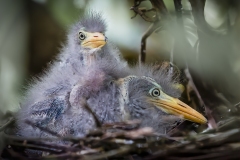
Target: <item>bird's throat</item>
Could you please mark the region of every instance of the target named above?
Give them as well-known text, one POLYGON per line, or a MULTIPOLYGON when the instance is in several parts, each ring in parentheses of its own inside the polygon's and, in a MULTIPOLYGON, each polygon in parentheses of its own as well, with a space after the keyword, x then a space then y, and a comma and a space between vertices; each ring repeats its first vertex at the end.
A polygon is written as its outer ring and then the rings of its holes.
POLYGON ((100 49, 101 51, 101 48, 95 48, 93 49, 85 49, 83 52, 83 64, 86 66, 90 66, 96 62, 99 52, 100 49))

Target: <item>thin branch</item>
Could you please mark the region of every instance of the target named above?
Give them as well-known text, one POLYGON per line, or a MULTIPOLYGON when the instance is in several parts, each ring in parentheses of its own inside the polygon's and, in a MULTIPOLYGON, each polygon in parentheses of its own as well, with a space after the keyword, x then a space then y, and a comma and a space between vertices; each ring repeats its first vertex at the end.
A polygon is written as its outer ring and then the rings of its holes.
POLYGON ((134 5, 129 9, 132 10, 136 13, 135 14, 133 17, 130 18, 134 18, 138 15, 140 15, 145 21, 150 22, 155 22, 156 20, 157 19, 153 17, 157 17, 155 16, 152 17, 154 18, 151 18, 146 15, 146 13, 153 11, 155 12, 157 11, 153 8, 149 9, 144 8, 140 7, 142 8, 139 7, 142 2, 146 0, 134 0, 134 5))
POLYGON ((206 33, 204 34, 213 36, 217 37, 222 36, 224 35, 217 33, 219 32, 214 31, 214 29, 210 26, 208 24, 205 19, 204 12, 205 2, 207 1, 203 0, 189 0, 190 3, 192 8, 192 14, 194 18, 194 22, 197 27, 197 29, 203 33, 206 33))
POLYGON ((45 132, 52 135, 56 137, 60 137, 62 136, 58 134, 58 133, 48 129, 48 128, 40 126, 41 125, 36 125, 32 122, 28 120, 26 120, 25 123, 35 128, 37 128, 44 132, 45 132))
POLYGON ((15 119, 14 118, 10 118, 5 124, 0 127, 0 132, 4 131, 6 128, 15 122, 15 119))
POLYGON ((141 42, 141 50, 139 56, 139 64, 144 63, 146 58, 146 41, 147 39, 152 33, 160 28, 159 21, 160 23, 161 16, 167 16, 168 14, 166 7, 163 1, 164 0, 150 0, 151 3, 153 8, 149 10, 144 10, 139 8, 139 4, 140 5, 142 1, 136 0, 134 2, 134 6, 130 8, 135 12, 135 16, 134 17, 138 14, 145 20, 152 23, 142 37, 141 42), (155 11, 154 19, 149 19, 151 18, 147 17, 145 13, 151 11, 155 11))
POLYGON ((163 0, 150 0, 151 3, 153 7, 156 11, 158 20, 160 20, 160 16, 162 15, 163 16, 168 16, 169 15, 166 7, 163 0))
POLYGON ((139 56, 139 64, 144 63, 145 63, 146 55, 146 41, 149 36, 157 29, 159 28, 159 23, 157 22, 153 22, 155 23, 152 23, 142 37, 141 42, 141 50, 139 56))
POLYGON ((187 78, 188 78, 191 88, 193 89, 197 96, 200 102, 200 105, 203 106, 204 106, 205 110, 205 112, 208 118, 208 122, 209 128, 213 128, 216 129, 217 127, 217 126, 216 122, 211 113, 211 112, 204 102, 198 90, 197 89, 197 88, 194 83, 191 75, 188 69, 189 68, 185 69, 185 71, 184 71, 187 78))

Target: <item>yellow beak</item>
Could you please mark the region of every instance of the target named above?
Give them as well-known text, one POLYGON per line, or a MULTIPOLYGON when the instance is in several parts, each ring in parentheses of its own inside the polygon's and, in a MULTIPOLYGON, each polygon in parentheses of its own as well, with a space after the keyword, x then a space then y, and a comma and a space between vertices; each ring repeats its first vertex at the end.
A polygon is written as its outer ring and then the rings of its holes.
POLYGON ((107 38, 104 35, 104 34, 97 32, 93 33, 87 32, 86 35, 86 39, 82 41, 82 46, 86 48, 99 48, 103 47, 106 43, 107 38))
POLYGON ((171 97, 166 94, 162 92, 160 97, 154 98, 148 98, 148 101, 153 104, 158 108, 167 113, 171 114, 176 115, 190 121, 198 123, 203 124, 207 123, 207 119, 201 114, 189 106, 178 99, 176 98, 171 97))

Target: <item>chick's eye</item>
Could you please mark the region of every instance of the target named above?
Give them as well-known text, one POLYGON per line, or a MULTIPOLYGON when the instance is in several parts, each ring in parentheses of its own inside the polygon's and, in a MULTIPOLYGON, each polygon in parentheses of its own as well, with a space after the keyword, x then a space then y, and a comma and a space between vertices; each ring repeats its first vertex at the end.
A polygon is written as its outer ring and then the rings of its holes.
POLYGON ((152 90, 151 94, 153 97, 157 97, 160 96, 160 90, 156 88, 152 90))
POLYGON ((79 38, 80 40, 84 40, 86 37, 84 33, 83 32, 79 32, 79 38))

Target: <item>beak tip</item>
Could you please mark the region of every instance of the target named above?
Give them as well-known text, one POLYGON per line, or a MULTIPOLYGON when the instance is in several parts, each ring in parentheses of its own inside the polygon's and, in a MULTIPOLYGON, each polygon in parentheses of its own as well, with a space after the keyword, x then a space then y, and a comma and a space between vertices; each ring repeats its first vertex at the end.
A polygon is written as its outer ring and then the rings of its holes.
POLYGON ((208 122, 206 118, 200 113, 189 106, 178 99, 176 98, 171 97, 166 94, 160 99, 154 100, 156 99, 149 99, 149 102, 156 106, 158 108, 167 113, 179 116, 183 119, 197 123, 201 124, 205 124, 208 122))
POLYGON ((201 123, 202 124, 206 124, 208 121, 204 116, 201 123))

